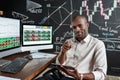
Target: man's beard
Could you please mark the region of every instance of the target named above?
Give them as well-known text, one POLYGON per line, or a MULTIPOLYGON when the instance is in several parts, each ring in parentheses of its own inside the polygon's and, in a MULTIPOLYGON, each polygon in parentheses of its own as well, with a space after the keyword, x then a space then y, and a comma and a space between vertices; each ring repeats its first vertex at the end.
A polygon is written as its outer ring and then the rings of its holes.
POLYGON ((77 32, 75 35, 75 39, 80 42, 82 40, 86 37, 86 33, 85 30, 80 33, 81 32, 77 32))

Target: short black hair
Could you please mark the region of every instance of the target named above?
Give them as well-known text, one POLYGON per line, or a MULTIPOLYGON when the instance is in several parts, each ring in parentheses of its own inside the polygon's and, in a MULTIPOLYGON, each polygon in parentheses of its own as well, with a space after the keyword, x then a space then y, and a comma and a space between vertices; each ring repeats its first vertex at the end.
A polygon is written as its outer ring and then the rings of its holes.
POLYGON ((76 17, 81 16, 82 17, 88 22, 87 16, 78 14, 76 15, 74 15, 72 19, 72 23, 76 18, 76 17))

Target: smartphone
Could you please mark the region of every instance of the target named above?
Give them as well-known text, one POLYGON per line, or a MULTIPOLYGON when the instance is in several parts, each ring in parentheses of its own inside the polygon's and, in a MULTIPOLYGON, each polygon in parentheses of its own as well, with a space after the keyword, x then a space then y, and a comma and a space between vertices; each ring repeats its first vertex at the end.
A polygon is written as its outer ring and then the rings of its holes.
POLYGON ((54 63, 50 63, 54 66, 59 66, 64 67, 70 69, 75 69, 73 67, 69 66, 62 65, 54 63))

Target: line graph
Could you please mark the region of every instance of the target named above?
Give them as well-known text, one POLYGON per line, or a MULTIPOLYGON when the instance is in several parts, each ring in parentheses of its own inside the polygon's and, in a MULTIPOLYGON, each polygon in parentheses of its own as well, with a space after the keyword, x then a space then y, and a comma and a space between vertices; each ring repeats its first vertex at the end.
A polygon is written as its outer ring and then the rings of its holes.
POLYGON ((112 14, 112 12, 113 12, 116 7, 117 9, 118 4, 117 6, 117 3, 120 3, 120 1, 119 0, 117 1, 118 0, 113 0, 113 7, 109 8, 110 9, 105 9, 103 8, 104 4, 103 4, 102 0, 100 0, 95 3, 94 4, 94 9, 92 10, 92 14, 89 13, 90 12, 89 7, 87 4, 87 0, 84 1, 82 2, 82 6, 81 8, 80 6, 80 11, 81 16, 82 14, 82 8, 83 7, 85 7, 87 12, 87 13, 86 13, 88 17, 88 21, 92 21, 93 14, 94 16, 97 11, 98 11, 97 8, 100 7, 100 12, 101 16, 104 16, 104 19, 107 20, 109 19, 112 14), (108 11, 108 14, 105 13, 105 11, 108 11))

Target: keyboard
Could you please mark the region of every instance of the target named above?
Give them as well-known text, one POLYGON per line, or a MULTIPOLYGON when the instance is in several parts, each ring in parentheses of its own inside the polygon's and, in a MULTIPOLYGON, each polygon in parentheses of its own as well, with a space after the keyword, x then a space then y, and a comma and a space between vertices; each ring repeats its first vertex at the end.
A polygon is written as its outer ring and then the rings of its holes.
POLYGON ((0 61, 0 67, 2 67, 12 62, 10 60, 6 60, 2 59, 0 61))
POLYGON ((17 58, 15 59, 9 64, 3 67, 1 70, 3 72, 16 73, 20 71, 25 65, 29 60, 30 59, 24 58, 20 57, 22 58, 17 58))

